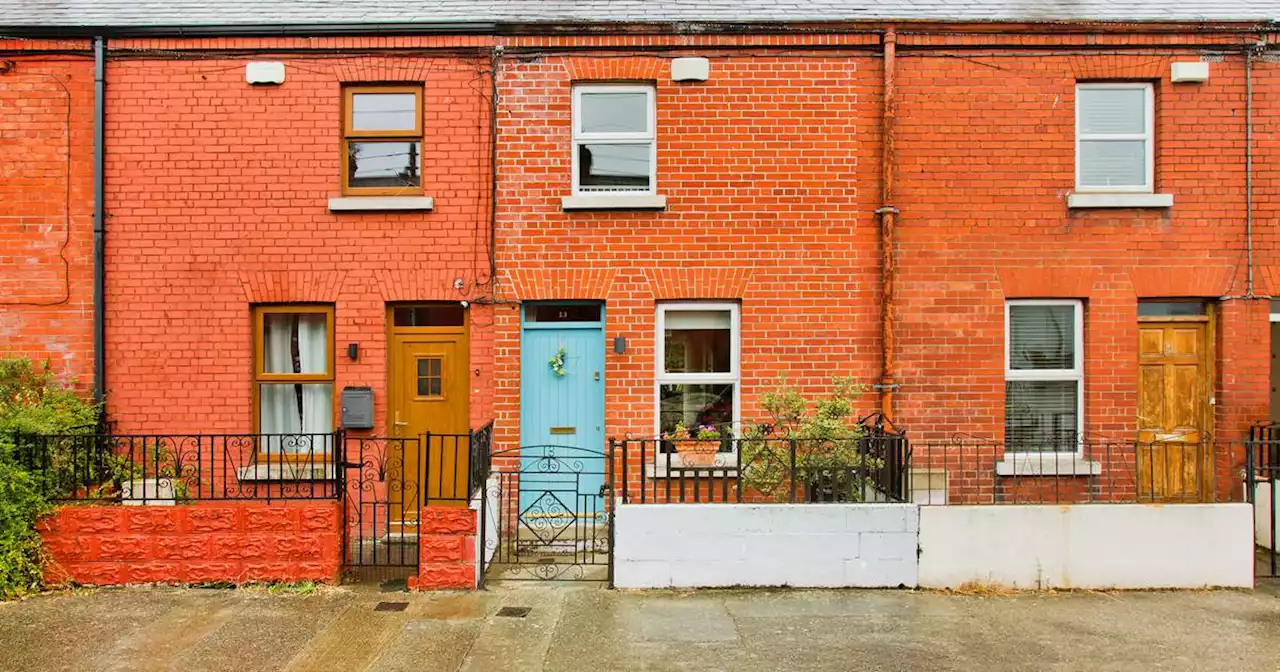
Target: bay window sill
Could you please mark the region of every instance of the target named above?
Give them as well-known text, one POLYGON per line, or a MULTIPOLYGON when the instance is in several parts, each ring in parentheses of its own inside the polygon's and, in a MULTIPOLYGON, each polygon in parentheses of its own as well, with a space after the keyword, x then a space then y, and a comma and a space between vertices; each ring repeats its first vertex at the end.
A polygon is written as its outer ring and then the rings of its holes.
POLYGON ((664 210, 666 206, 666 197, 662 195, 597 194, 566 196, 561 198, 562 210, 567 211, 598 210, 664 210))
POLYGON ((391 211, 432 211, 434 205, 432 196, 349 196, 330 198, 328 202, 328 209, 332 212, 391 211))
POLYGON ((1072 453, 1052 454, 1030 453, 1009 453, 1004 456, 1002 460, 996 463, 995 468, 997 476, 1095 476, 1101 474, 1102 466, 1100 462, 1085 459, 1079 455, 1072 453))
POLYGON ((1068 209, 1114 208, 1168 208, 1173 206, 1174 198, 1172 193, 1127 193, 1105 192, 1074 192, 1067 195, 1068 209))

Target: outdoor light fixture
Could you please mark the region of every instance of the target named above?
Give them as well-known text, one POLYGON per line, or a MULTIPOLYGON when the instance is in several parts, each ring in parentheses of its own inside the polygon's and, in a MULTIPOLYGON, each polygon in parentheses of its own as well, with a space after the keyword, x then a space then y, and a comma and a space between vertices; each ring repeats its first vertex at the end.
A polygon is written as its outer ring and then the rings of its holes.
POLYGON ((613 349, 616 354, 625 354, 627 342, 625 337, 615 337, 613 341, 613 349))
POLYGON ((350 360, 354 361, 358 360, 359 352, 359 347, 358 343, 350 343, 347 347, 347 354, 350 360))

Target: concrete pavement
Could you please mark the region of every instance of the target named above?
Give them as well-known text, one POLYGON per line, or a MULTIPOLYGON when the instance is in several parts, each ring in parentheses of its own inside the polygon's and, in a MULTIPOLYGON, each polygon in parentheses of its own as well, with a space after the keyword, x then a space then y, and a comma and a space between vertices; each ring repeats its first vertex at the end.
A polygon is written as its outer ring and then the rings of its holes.
POLYGON ((384 593, 372 587, 323 588, 311 595, 278 595, 232 590, 147 588, 58 593, 0 605, 0 670, 448 670, 488 671, 715 670, 1280 670, 1280 600, 1274 591, 1157 593, 1035 593, 971 596, 902 591, 766 591, 616 592, 585 585, 507 583, 473 595, 384 593), (499 615, 503 607, 529 608, 524 617, 499 615), (379 602, 404 603, 401 611, 374 611, 379 602))

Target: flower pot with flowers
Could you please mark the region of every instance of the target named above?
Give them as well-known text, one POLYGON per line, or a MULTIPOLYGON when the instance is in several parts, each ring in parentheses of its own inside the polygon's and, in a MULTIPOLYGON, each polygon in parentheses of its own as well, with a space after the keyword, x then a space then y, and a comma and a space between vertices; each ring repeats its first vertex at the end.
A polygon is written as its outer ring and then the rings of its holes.
POLYGON ((671 443, 681 460, 682 466, 701 467, 714 466, 716 457, 722 446, 723 440, 729 438, 729 434, 712 425, 698 425, 691 428, 680 422, 670 431, 662 434, 663 440, 671 443))

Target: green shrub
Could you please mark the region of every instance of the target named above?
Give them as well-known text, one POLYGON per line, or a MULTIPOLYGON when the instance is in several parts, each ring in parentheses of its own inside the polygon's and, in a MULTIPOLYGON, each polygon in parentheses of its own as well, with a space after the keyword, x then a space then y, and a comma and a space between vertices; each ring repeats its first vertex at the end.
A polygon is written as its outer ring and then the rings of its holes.
POLYGON ((15 431, 30 433, 60 433, 92 430, 98 421, 99 405, 85 399, 70 386, 59 381, 48 365, 37 368, 29 359, 0 359, 0 441, 10 440, 15 431))
POLYGON ((37 490, 35 483, 29 474, 7 460, 0 460, 0 597, 11 599, 39 590, 41 583, 41 538, 34 528, 39 516, 50 511, 50 505, 37 490))
MULTIPOLYGON (((0 597, 8 599, 40 589, 42 546, 35 525, 39 516, 50 511, 51 507, 45 495, 48 484, 41 484, 15 460, 14 439, 17 432, 34 434, 49 433, 92 432, 99 419, 99 405, 83 398, 69 385, 60 382, 48 366, 37 367, 26 359, 0 359, 0 597)), ((54 472, 68 461, 63 456, 49 456, 54 472)), ((46 472, 45 479, 55 479, 58 474, 46 472)))

